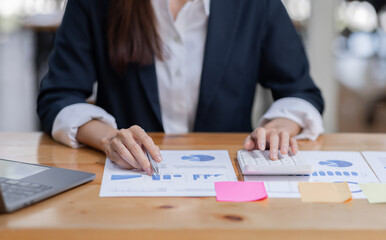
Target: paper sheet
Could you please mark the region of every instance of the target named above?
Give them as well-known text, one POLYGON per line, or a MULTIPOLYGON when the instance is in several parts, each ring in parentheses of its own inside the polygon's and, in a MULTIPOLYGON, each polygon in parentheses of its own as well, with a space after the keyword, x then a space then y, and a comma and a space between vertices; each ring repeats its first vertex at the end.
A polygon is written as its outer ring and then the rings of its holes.
POLYGON ((100 193, 100 197, 138 196, 215 196, 214 182, 223 181, 237 181, 237 179, 228 152, 223 150, 215 150, 175 151, 172 150, 168 151, 161 151, 163 161, 159 165, 159 169, 160 175, 149 176, 142 172, 123 169, 113 163, 108 158, 106 160, 100 193))
POLYGON ((351 191, 353 198, 362 199, 366 198, 359 187, 357 183, 379 183, 378 179, 367 163, 359 152, 323 151, 303 151, 298 154, 302 154, 304 159, 305 157, 313 167, 314 172, 309 176, 244 176, 244 181, 264 181, 269 198, 301 198, 298 189, 298 181, 307 182, 347 182, 351 191))
POLYGON ((370 183, 366 184, 359 184, 359 186, 362 190, 363 192, 366 196, 370 204, 371 203, 386 203, 386 184, 370 183))
POLYGON ((386 183, 386 152, 372 151, 366 151, 361 153, 363 154, 363 155, 366 160, 377 176, 381 183, 386 183))
POLYGON ((216 193, 216 197, 217 201, 234 202, 248 202, 261 200, 267 198, 267 194, 263 182, 216 182, 215 185, 216 193))
POLYGON ((327 202, 336 203, 343 203, 348 201, 352 199, 352 196, 349 188, 347 182, 337 183, 313 182, 298 182, 298 186, 302 201, 305 202, 312 202, 329 203, 327 202))

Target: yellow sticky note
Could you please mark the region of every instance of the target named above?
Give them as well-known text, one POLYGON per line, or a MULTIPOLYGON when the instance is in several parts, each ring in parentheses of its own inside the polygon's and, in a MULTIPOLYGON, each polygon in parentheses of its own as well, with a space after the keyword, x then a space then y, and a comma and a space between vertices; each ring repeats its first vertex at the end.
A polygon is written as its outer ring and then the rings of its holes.
POLYGON ((360 183, 362 184, 358 184, 364 194, 367 198, 370 204, 371 203, 386 203, 386 184, 374 183, 360 183))
POLYGON ((346 202, 352 199, 352 196, 349 188, 347 182, 337 183, 313 182, 299 182, 298 185, 299 191, 301 195, 302 202, 326 202, 341 203, 346 202))

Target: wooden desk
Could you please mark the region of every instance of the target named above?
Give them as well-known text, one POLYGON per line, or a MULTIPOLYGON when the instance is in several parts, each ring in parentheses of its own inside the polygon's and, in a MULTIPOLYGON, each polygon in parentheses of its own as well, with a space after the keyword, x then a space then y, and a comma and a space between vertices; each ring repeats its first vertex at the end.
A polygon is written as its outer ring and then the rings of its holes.
MULTIPOLYGON (((0 133, 0 157, 17 160, 87 171, 97 173, 94 181, 14 213, 0 216, 0 240, 13 239, 72 239, 184 239, 280 239, 386 239, 386 204, 371 205, 365 200, 354 200, 345 204, 320 204, 302 203, 300 199, 267 199, 261 202, 241 203, 230 203, 216 202, 215 197, 201 198, 98 198, 105 157, 102 153, 89 149, 71 149, 53 142, 50 138, 40 133, 10 134, 0 133)), ((246 134, 198 134, 176 135, 150 134, 162 149, 227 149, 233 161, 236 161, 236 151, 241 148, 246 134)), ((315 142, 300 141, 301 150, 334 150, 345 151, 379 150, 386 151, 386 134, 329 134, 321 137, 315 142)))

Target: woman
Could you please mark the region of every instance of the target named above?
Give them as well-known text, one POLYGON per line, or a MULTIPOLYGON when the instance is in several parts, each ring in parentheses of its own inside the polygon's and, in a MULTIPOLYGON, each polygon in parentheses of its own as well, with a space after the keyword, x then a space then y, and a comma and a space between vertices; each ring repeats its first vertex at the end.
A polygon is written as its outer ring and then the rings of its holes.
POLYGON ((76 148, 82 143, 105 152, 110 159, 123 167, 142 169, 152 175, 152 170, 144 153, 146 149, 157 162, 162 161, 159 149, 145 131, 163 131, 167 133, 185 133, 191 131, 252 132, 244 142, 246 150, 269 148, 271 159, 277 159, 279 150, 285 155, 291 147, 293 152, 297 152, 297 144, 294 137, 300 133, 303 137, 316 138, 323 130, 321 117, 323 102, 320 92, 309 76, 308 63, 300 40, 280 0, 109 0, 69 0, 61 27, 57 33, 54 48, 49 61, 49 72, 42 81, 38 102, 38 111, 44 130, 58 141, 76 148), (257 83, 271 90, 275 102, 260 121, 260 127, 251 131, 251 110, 257 83), (98 82, 96 105, 87 104, 86 99, 91 95, 94 82, 98 82))

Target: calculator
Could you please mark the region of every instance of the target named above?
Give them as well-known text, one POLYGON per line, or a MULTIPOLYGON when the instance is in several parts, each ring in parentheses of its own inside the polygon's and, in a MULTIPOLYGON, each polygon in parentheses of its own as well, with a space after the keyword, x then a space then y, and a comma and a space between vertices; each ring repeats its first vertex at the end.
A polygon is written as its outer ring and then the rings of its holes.
POLYGON ((245 150, 239 150, 237 153, 237 157, 239 164, 241 170, 243 175, 310 175, 312 172, 312 165, 305 160, 300 151, 295 155, 291 152, 288 153, 288 155, 282 155, 279 151, 278 160, 271 160, 269 150, 262 151, 258 150, 249 151, 245 150))

